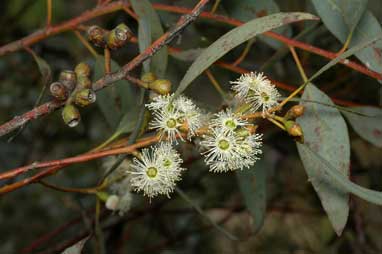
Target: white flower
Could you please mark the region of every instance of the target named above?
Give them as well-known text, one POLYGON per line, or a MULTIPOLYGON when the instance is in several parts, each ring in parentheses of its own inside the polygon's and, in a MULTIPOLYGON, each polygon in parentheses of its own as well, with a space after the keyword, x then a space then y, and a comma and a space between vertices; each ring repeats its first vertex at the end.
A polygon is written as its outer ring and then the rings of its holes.
POLYGON ((119 196, 120 195, 110 195, 107 199, 105 205, 106 208, 113 211, 118 211, 118 213, 121 217, 122 216, 130 209, 132 201, 132 194, 129 192, 125 192, 125 193, 119 196))
POLYGON ((205 160, 208 166, 209 165, 217 161, 221 161, 228 162, 232 163, 236 161, 240 156, 238 152, 238 140, 233 133, 225 132, 222 129, 214 128, 209 130, 211 131, 210 135, 204 137, 204 139, 201 143, 201 145, 206 147, 207 151, 203 153, 205 156, 205 160))
POLYGON ((280 95, 276 88, 262 73, 257 73, 251 72, 242 75, 237 81, 229 82, 233 84, 232 89, 236 92, 236 96, 240 99, 242 99, 246 102, 251 104, 252 108, 252 111, 256 111, 261 108, 264 116, 267 111, 271 108, 277 106, 280 95))
POLYGON ((216 128, 222 128, 223 131, 228 131, 232 132, 233 131, 239 127, 242 127, 248 125, 248 122, 240 118, 240 114, 234 114, 229 108, 224 111, 220 111, 219 113, 215 114, 215 116, 211 121, 210 126, 216 128))
POLYGON ((262 136, 261 134, 252 134, 244 128, 237 129, 234 131, 224 131, 222 128, 214 127, 209 131, 211 132, 201 143, 201 145, 208 149, 204 153, 206 164, 210 166, 210 171, 218 173, 236 170, 250 167, 259 159, 258 155, 262 153, 261 149, 262 144, 261 140, 262 136))
POLYGON ((169 194, 173 192, 177 181, 181 180, 180 174, 184 169, 180 167, 182 160, 176 150, 172 148, 171 143, 159 143, 156 147, 152 147, 149 149, 143 149, 140 160, 135 158, 131 167, 135 171, 129 172, 132 174, 131 181, 132 188, 137 191, 143 191, 144 195, 150 198, 162 194, 169 196, 169 194))
POLYGON ((154 119, 150 122, 150 127, 154 129, 158 129, 160 134, 160 137, 161 141, 164 136, 164 134, 166 134, 169 141, 173 142, 177 140, 177 134, 182 140, 181 132, 180 134, 179 128, 181 125, 178 120, 181 116, 179 112, 171 110, 172 111, 165 110, 161 110, 163 111, 155 111, 153 115, 154 119))
POLYGON ((166 133, 170 141, 172 142, 176 140, 176 134, 180 134, 180 129, 187 128, 188 132, 188 139, 195 135, 196 130, 201 127, 201 123, 200 119, 201 113, 199 108, 195 106, 191 99, 181 95, 174 99, 174 94, 171 95, 161 95, 154 98, 152 102, 146 105, 146 107, 153 111, 153 119, 150 125, 152 128, 157 129, 161 132, 161 139, 164 133, 166 133))

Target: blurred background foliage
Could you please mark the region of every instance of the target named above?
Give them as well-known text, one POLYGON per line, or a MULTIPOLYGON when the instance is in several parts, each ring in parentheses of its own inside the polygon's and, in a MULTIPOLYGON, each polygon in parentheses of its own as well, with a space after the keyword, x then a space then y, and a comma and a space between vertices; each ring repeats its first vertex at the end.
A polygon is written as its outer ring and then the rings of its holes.
MULTIPOLYGON (((264 141, 267 147, 262 163, 267 175, 266 190, 267 205, 264 224, 258 233, 254 235, 251 225, 251 217, 246 210, 234 173, 220 174, 209 173, 203 161, 190 143, 180 146, 187 169, 180 186, 209 216, 218 221, 229 215, 225 220, 225 228, 241 240, 232 241, 212 227, 175 193, 171 199, 157 198, 150 202, 137 194, 132 209, 121 220, 117 215, 107 214, 104 224, 110 225, 103 235, 108 253, 256 253, 382 253, 382 237, 380 233, 382 208, 353 197, 350 201, 350 217, 346 228, 340 237, 336 236, 304 171, 293 141, 283 132, 264 121, 258 128, 265 134, 264 141)), ((0 254, 18 253, 42 235, 75 218, 79 218, 79 222, 47 242, 31 253, 52 249, 76 236, 80 232, 87 229, 87 222, 94 212, 95 197, 57 192, 35 184, 0 197, 0 254)), ((0 153, 1 171, 33 162, 69 157, 85 152, 98 145, 112 135, 114 131, 98 107, 94 105, 81 111, 83 120, 77 128, 69 128, 64 125, 59 111, 32 122, 9 143, 8 139, 16 133, 1 138, 0 153)), ((34 59, 27 51, 21 51, 0 57, 0 122, 5 122, 14 116, 32 109, 42 88, 41 74, 34 59)), ((365 105, 380 105, 380 83, 339 64, 320 77, 315 83, 330 96, 365 105)), ((1 16, 0 45, 19 39, 44 26, 46 21, 46 1, 5 0, 0 2, 1 16)), ((60 70, 73 68, 78 62, 83 61, 95 66, 94 58, 73 33, 69 31, 46 39, 32 46, 33 51, 48 63, 56 80, 60 70)), ((377 190, 382 190, 382 150, 371 145, 350 130, 352 158, 351 171, 351 180, 377 190)), ((170 46, 185 50, 205 48, 233 27, 206 19, 199 19, 185 30, 170 46)), ((72 166, 49 178, 50 182, 65 186, 87 187, 94 186, 104 170, 101 160, 72 166)), ((206 76, 202 75, 185 92, 201 106, 215 113, 224 103, 206 76)), ((259 70, 281 45, 263 38, 254 41, 248 55, 239 66, 250 70, 259 70)), ((290 53, 263 69, 273 79, 296 86, 302 81, 290 53)), ((53 0, 53 24, 68 20, 95 6, 98 1, 53 0)), ((319 21, 301 40, 336 53, 343 45, 319 21)), ((240 3, 251 2, 222 0, 216 12, 246 21, 268 13, 257 9, 243 11, 235 9, 240 3)), ((137 22, 124 12, 119 11, 91 20, 88 25, 97 24, 109 30, 123 21, 137 34, 137 22)), ((275 11, 300 11, 316 13, 311 1, 299 0, 253 1, 254 2, 272 2, 275 11)), ((191 63, 169 55, 167 73, 163 78, 170 79, 175 87, 191 63)), ((299 51, 306 72, 310 76, 328 61, 323 58, 303 51, 299 51)), ((229 92, 229 82, 240 75, 213 65, 210 70, 225 90, 229 92)), ((121 65, 125 64, 139 52, 136 43, 128 46, 112 54, 112 58, 121 65)), ((165 31, 169 29, 180 15, 158 10, 165 31)), ((312 24, 300 22, 280 30, 288 36, 295 36, 312 24)), ((198 2, 194 0, 158 0, 150 2, 191 8, 198 2)), ((382 23, 382 2, 378 0, 368 0, 368 9, 382 23)), ((231 63, 238 58, 246 45, 242 44, 221 59, 231 63)), ((93 240, 88 242, 85 253, 93 253, 93 240)), ((142 71, 138 68, 132 75, 139 76, 142 71)), ((133 87, 133 94, 138 95, 137 87, 133 87)), ((43 101, 49 100, 49 95, 44 95, 43 101)), ((206 7, 211 10, 214 1, 206 7)))

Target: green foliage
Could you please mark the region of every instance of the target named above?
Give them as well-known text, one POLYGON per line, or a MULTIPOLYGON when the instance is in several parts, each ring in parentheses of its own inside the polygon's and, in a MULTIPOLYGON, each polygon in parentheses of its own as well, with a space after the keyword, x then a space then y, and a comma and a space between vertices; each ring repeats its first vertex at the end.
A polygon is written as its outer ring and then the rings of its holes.
MULTIPOLYGON (((312 0, 313 3, 320 17, 328 29, 344 44, 349 37, 350 43, 350 47, 360 44, 371 38, 382 37, 382 29, 378 21, 370 11, 366 10, 367 0, 351 0, 347 1, 339 0, 312 0)), ((371 69, 377 72, 380 72, 382 68, 382 41, 378 41, 377 43, 355 54, 359 59, 371 69)))
MULTIPOLYGON (((304 133, 304 143, 313 149, 313 152, 318 154, 325 159, 337 170, 345 177, 349 177, 350 163, 350 143, 346 124, 340 113, 336 108, 323 106, 319 104, 309 103, 300 103, 305 106, 305 114, 297 120, 303 129, 304 133)), ((322 170, 322 164, 315 161, 310 153, 305 153, 305 149, 301 149, 302 144, 297 144, 301 158, 309 178, 320 198, 321 202, 331 221, 334 228, 339 236, 342 233, 347 221, 349 210, 348 201, 349 197, 348 194, 338 187, 332 179, 323 176, 326 174, 322 170)), ((312 84, 308 84, 301 99, 318 101, 330 105, 334 105, 330 99, 312 84)))

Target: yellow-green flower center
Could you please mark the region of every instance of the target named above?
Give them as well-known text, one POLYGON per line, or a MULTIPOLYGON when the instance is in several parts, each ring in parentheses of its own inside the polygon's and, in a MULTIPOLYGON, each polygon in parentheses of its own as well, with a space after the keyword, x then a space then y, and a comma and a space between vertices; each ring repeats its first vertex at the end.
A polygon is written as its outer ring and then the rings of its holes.
POLYGON ((176 119, 172 118, 171 118, 167 120, 166 124, 168 128, 175 128, 176 126, 176 119))
POLYGON ((225 121, 224 125, 228 128, 232 130, 236 129, 237 125, 233 119, 229 119, 225 121))
POLYGON ((218 141, 218 146, 221 150, 225 150, 229 149, 230 145, 229 141, 224 139, 222 139, 218 141))
POLYGON ((149 167, 146 171, 146 173, 148 177, 152 178, 156 177, 158 172, 157 168, 153 167, 149 167))

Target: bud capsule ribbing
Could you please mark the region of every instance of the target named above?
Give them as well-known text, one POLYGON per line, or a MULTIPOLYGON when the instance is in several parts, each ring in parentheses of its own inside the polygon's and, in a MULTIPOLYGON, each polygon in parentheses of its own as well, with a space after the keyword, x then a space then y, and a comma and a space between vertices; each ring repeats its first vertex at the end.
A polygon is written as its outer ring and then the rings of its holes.
POLYGON ((74 101, 76 105, 83 107, 87 106, 95 102, 96 100, 96 94, 93 90, 89 89, 84 89, 79 91, 75 94, 75 98, 74 101))
POLYGON ((61 100, 65 100, 68 98, 68 94, 69 94, 66 87, 65 86, 62 82, 52 82, 50 86, 50 92, 56 99, 61 100))
POLYGON ((80 114, 77 108, 74 106, 70 104, 66 104, 62 112, 62 117, 65 123, 66 124, 70 127, 74 127, 77 126, 80 121, 80 114))

